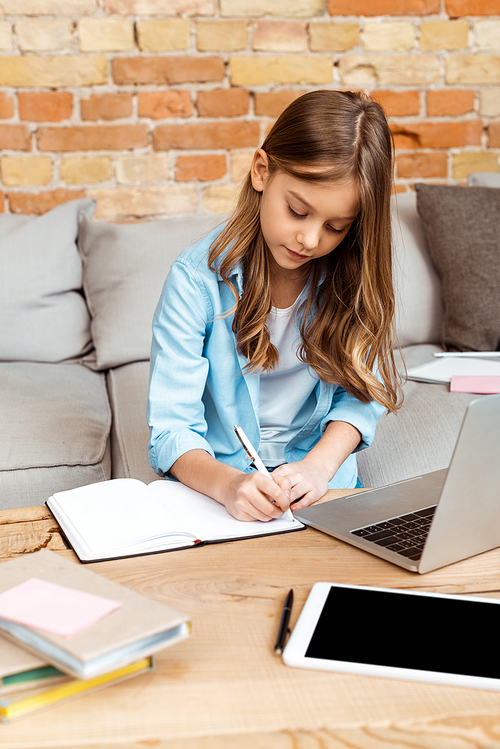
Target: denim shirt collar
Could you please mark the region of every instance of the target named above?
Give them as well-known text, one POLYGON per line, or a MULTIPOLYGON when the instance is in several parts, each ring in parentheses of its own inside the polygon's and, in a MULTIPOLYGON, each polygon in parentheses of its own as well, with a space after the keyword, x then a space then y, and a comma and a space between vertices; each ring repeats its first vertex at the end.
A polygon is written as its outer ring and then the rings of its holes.
MULTIPOLYGON (((228 278, 234 285, 238 292, 240 299, 243 292, 243 270, 241 262, 238 262, 231 268, 229 273, 228 278)), ((221 279, 222 281, 222 277, 218 274, 221 279)))

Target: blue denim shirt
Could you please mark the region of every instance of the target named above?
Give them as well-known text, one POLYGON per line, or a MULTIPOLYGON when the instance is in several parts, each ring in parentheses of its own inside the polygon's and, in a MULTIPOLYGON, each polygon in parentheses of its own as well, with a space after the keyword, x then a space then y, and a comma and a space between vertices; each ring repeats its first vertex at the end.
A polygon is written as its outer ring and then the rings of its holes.
MULTIPOLYGON (((154 470, 161 476, 166 475, 174 462, 189 450, 202 449, 224 463, 245 471, 253 469, 234 432, 234 424, 240 425, 257 450, 260 442, 259 409, 259 373, 245 373, 247 359, 237 351, 236 341, 232 328, 233 315, 226 313, 234 307, 234 296, 219 274, 209 269, 207 263, 208 250, 221 228, 217 228, 202 240, 186 249, 172 265, 154 316, 148 411, 148 420, 150 427, 149 460, 154 470)), ((376 422, 385 409, 375 401, 365 404, 339 386, 319 381, 315 389, 316 405, 308 421, 285 447, 286 462, 300 461, 318 441, 329 421, 344 421, 356 427, 363 436, 356 452, 370 445, 374 437, 376 422)), ((330 488, 351 488, 357 484, 357 458, 352 454, 344 462, 330 483, 330 488)), ((242 290, 241 269, 235 266, 231 279, 241 296, 242 290)))

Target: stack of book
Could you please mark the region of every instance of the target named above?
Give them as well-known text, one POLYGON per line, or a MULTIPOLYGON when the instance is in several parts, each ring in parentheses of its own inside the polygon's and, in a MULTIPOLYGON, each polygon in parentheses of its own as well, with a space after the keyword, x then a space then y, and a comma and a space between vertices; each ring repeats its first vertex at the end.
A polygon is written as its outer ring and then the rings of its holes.
POLYGON ((153 653, 182 640, 191 633, 191 622, 187 616, 90 571, 47 550, 32 554, 0 564, 0 719, 5 722, 40 709, 143 673, 153 668, 153 653))

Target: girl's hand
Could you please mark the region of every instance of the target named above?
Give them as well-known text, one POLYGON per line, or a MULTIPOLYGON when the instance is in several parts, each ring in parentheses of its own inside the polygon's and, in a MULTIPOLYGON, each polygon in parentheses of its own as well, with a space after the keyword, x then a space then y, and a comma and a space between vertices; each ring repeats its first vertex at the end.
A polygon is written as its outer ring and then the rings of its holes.
POLYGON ((249 474, 240 472, 232 476, 226 487, 223 503, 230 514, 238 520, 247 521, 253 521, 257 520, 265 522, 281 517, 285 511, 289 509, 291 484, 289 478, 285 476, 276 476, 276 480, 271 481, 267 476, 257 472, 249 474))
POLYGON ((307 507, 322 497, 326 493, 331 476, 324 468, 306 457, 300 461, 282 465, 277 468, 272 474, 275 482, 282 478, 288 478, 291 486, 291 511, 302 508, 307 507))
POLYGON ((353 452, 360 441, 361 435, 357 428, 348 423, 340 421, 331 421, 327 426, 320 440, 301 461, 285 464, 277 468, 273 473, 273 478, 277 481, 279 476, 288 478, 291 483, 291 506, 292 511, 306 507, 318 500, 326 493, 330 481, 346 458, 353 452))
POLYGON ((259 520, 265 522, 281 517, 290 505, 290 480, 284 476, 277 476, 273 481, 267 476, 257 472, 249 474, 220 462, 203 450, 195 449, 182 454, 170 468, 170 473, 184 484, 211 497, 225 506, 229 513, 238 520, 249 521, 259 520))

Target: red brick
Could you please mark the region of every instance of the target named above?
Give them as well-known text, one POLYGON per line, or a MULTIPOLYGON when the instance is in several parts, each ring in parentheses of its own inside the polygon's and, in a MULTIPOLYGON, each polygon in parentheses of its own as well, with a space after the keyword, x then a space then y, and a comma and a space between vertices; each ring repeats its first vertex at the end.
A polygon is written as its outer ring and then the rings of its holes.
POLYGON ((112 62, 112 73, 114 82, 119 85, 138 84, 176 84, 194 82, 205 82, 222 80, 224 76, 224 63, 222 58, 217 56, 208 56, 196 57, 184 55, 173 57, 155 57, 115 58, 112 62))
POLYGON ((415 90, 400 92, 381 90, 371 92, 372 98, 382 106, 388 117, 401 116, 412 116, 420 114, 420 96, 419 91, 415 90))
POLYGON ((447 153, 443 152, 436 152, 434 153, 424 153, 400 154, 396 156, 397 176, 400 178, 416 178, 443 177, 447 177, 447 153))
POLYGON ((160 125, 153 131, 153 146, 155 150, 182 149, 206 149, 219 148, 223 149, 234 148, 256 147, 259 142, 260 130, 258 122, 232 121, 234 122, 199 123, 176 125, 160 125))
POLYGON ((31 135, 27 125, 13 124, 4 124, 0 126, 0 150, 5 150, 9 149, 14 150, 28 151, 31 150, 31 135))
POLYGON ((11 193, 8 196, 11 213, 33 215, 42 215, 58 205, 76 199, 86 197, 85 190, 73 191, 62 189, 57 190, 37 193, 11 193))
POLYGON ((188 156, 178 156, 175 169, 175 180, 179 182, 196 180, 201 181, 219 180, 225 175, 227 170, 226 159, 225 155, 211 154, 206 155, 188 156))
POLYGON ((255 94, 255 113, 259 116, 267 116, 275 118, 279 116, 284 109, 293 101, 305 92, 290 90, 284 90, 277 92, 264 92, 255 94))
POLYGON ((440 0, 329 0, 328 5, 329 15, 366 16, 393 15, 425 15, 439 13, 441 8, 441 4, 440 0))
POLYGON ((49 92, 26 92, 18 94, 19 110, 19 115, 21 120, 35 122, 58 122, 71 117, 73 106, 73 95, 69 92, 65 92, 51 91, 49 92))
POLYGON ((489 144, 490 148, 500 148, 500 119, 499 121, 491 122, 488 128, 489 144))
POLYGON ((11 118, 14 114, 14 99, 3 92, 0 92, 0 119, 7 119, 11 118))
POLYGON ((481 137, 483 130, 482 122, 471 122, 410 123, 400 124, 393 124, 391 128, 394 135, 396 148, 406 149, 425 148, 447 148, 481 144, 481 137))
POLYGON ((87 99, 81 99, 81 116, 83 120, 111 120, 131 116, 133 112, 132 94, 127 93, 92 95, 87 99))
POLYGON ((111 125, 109 126, 78 126, 61 128, 47 127, 40 127, 37 136, 38 146, 41 151, 79 151, 122 150, 148 146, 148 134, 146 125, 111 125))
POLYGON ((138 112, 141 117, 148 117, 154 119, 163 119, 171 117, 190 117, 193 113, 193 107, 189 91, 161 91, 138 93, 138 112))
POLYGON ((498 0, 446 0, 445 5, 445 10, 449 17, 454 18, 463 16, 497 15, 500 13, 498 0))
POLYGON ((229 117, 240 116, 248 114, 249 109, 250 95, 247 89, 239 88, 198 92, 197 103, 198 114, 203 117, 229 117))
POLYGON ((432 117, 449 116, 458 116, 469 112, 474 111, 474 90, 445 90, 431 91, 427 92, 427 114, 432 117))

